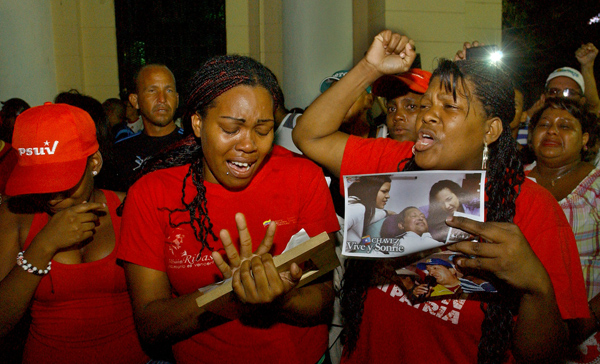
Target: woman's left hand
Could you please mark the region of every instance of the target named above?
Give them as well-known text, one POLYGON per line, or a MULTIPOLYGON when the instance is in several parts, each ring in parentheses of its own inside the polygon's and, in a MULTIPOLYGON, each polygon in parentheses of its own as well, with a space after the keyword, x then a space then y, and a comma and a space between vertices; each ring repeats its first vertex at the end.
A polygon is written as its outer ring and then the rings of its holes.
POLYGON ((302 275, 302 269, 295 263, 290 266, 290 270, 279 273, 274 264, 272 256, 268 253, 272 246, 275 232, 275 223, 270 223, 264 238, 256 251, 252 253, 252 240, 243 214, 237 213, 235 217, 240 239, 240 250, 239 255, 227 230, 221 230, 220 237, 229 261, 228 265, 217 251, 212 252, 213 260, 226 279, 232 277, 232 284, 234 292, 243 303, 259 304, 271 302, 277 298, 293 289, 299 281, 302 275))
POLYGON ((458 228, 479 237, 482 242, 476 241, 462 241, 448 247, 449 250, 461 252, 472 258, 460 258, 457 263, 461 267, 478 269, 490 272, 513 287, 525 293, 538 293, 546 290, 548 284, 552 285, 548 275, 541 262, 533 251, 517 225, 510 223, 488 222, 480 222, 462 217, 453 216, 446 220, 447 224, 454 228, 458 228))

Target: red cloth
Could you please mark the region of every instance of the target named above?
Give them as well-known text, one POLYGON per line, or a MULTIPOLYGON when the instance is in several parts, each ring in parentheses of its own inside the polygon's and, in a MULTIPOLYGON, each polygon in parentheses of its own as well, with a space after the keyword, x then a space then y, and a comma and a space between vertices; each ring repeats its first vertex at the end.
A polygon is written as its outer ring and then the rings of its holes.
MULTIPOLYGON (((400 288, 386 285, 383 289, 373 288, 368 291, 357 348, 350 359, 344 358, 344 363, 361 363, 365 362, 382 363, 394 362, 399 363, 477 363, 477 345, 480 339, 483 314, 477 301, 452 300, 435 301, 413 306, 409 304, 400 288)), ((533 182, 526 180, 516 201, 516 212, 514 220, 547 270, 553 284, 558 305, 563 319, 589 317, 586 292, 574 237, 562 210, 550 193, 533 182)), ((410 157, 412 143, 382 142, 377 139, 363 139, 350 137, 346 146, 342 166, 342 174, 381 173, 397 171, 398 161, 410 157)))
MULTIPOLYGON (((331 198, 321 169, 305 158, 275 145, 272 153, 263 163, 260 170, 245 189, 235 192, 229 191, 220 185, 204 182, 209 216, 216 235, 222 229, 227 229, 236 245, 239 238, 233 215, 238 212, 244 212, 255 250, 260 243, 266 230, 265 222, 277 221, 273 255, 281 253, 292 235, 304 228, 311 237, 324 232, 333 232, 339 229, 331 198)), ((122 241, 118 254, 119 258, 138 265, 166 272, 176 295, 187 294, 221 279, 221 274, 214 264, 208 250, 204 250, 200 260, 194 261, 201 247, 188 223, 175 228, 169 225, 169 210, 181 208, 181 186, 189 165, 157 171, 142 178, 130 188, 123 216, 122 241)), ((173 348, 178 364, 192 363, 315 363, 327 349, 328 333, 326 325, 299 327, 278 323, 268 328, 258 328, 243 325, 238 319, 196 334, 191 338, 178 343, 173 348)), ((197 193, 189 177, 186 186, 186 201, 190 201, 197 193)), ((173 224, 189 219, 189 214, 177 212, 171 215, 173 224)), ((209 236, 208 243, 224 255, 220 239, 216 242, 209 236)))
MULTIPOLYGON (((32 321, 23 357, 23 363, 55 363, 59 364, 70 363, 146 363, 148 358, 141 349, 136 332, 123 269, 116 264, 116 253, 119 242, 120 218, 116 214, 116 209, 121 202, 113 191, 103 191, 107 199, 107 203, 116 237, 115 247, 110 255, 100 260, 81 264, 62 264, 52 260, 52 271, 42 279, 35 293, 31 308, 32 321)), ((48 222, 50 217, 46 214, 36 214, 31 227, 24 247, 27 248, 33 239, 48 222)))
POLYGON ((0 150, 0 195, 5 194, 5 187, 11 173, 17 162, 17 151, 11 147, 11 144, 5 142, 4 148, 0 150))

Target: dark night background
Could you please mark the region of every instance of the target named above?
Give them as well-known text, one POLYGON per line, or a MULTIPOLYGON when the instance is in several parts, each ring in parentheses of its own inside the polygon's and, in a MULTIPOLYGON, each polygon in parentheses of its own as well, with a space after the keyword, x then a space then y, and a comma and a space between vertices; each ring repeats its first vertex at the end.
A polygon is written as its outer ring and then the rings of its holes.
MULTIPOLYGON (((145 63, 163 63, 170 67, 179 81, 188 80, 197 66, 211 56, 226 53, 225 0, 152 0, 115 0, 115 6, 119 60, 119 73, 121 89, 130 88, 130 81, 134 71, 145 63)), ((600 1, 530 0, 503 0, 503 45, 506 64, 526 90, 526 107, 537 99, 542 91, 547 75, 558 67, 566 66, 581 69, 574 55, 581 44, 591 42, 600 48, 600 22, 589 24, 591 19, 600 14, 600 1)), ((185 82, 179 82, 178 89, 185 94, 185 82)), ((600 74, 600 60, 595 65, 595 76, 600 74)))
MULTIPOLYGON (((503 45, 505 52, 507 64, 525 86, 527 93, 526 107, 537 99, 542 92, 546 78, 554 69, 564 66, 569 66, 580 70, 580 65, 575 56, 575 51, 583 44, 591 42, 600 49, 600 22, 589 24, 591 19, 600 15, 600 1, 569 1, 547 0, 543 1, 525 0, 503 0, 503 45)), ((596 80, 600 74, 600 60, 596 59, 594 68, 596 80)))

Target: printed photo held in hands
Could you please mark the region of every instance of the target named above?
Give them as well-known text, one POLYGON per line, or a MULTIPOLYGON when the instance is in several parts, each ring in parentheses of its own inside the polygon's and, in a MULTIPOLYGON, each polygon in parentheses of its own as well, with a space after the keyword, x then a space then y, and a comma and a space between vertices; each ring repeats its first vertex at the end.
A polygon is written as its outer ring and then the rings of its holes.
POLYGON ((446 244, 470 239, 471 235, 461 230, 450 228, 445 222, 448 217, 459 214, 477 221, 484 221, 483 214, 485 171, 423 171, 419 172, 400 172, 388 174, 354 175, 345 176, 346 218, 342 254, 348 257, 379 258, 391 258, 408 255, 440 247, 446 244))
POLYGON ((443 251, 432 254, 405 267, 396 270, 395 280, 405 293, 407 299, 413 304, 429 301, 452 299, 484 300, 491 294, 497 293, 496 288, 489 282, 481 277, 481 273, 475 270, 462 267, 458 265, 458 258, 465 255, 450 251, 443 251))
POLYGON ((350 101, 364 87, 388 71, 380 64, 366 59, 391 59, 375 40, 364 58, 341 79, 339 84, 319 96, 305 111, 293 132, 294 141, 305 154, 338 175, 342 176, 422 170, 486 170, 485 223, 453 215, 445 223, 483 238, 482 242, 462 241, 447 246, 448 250, 464 253, 469 258, 459 258, 456 264, 486 273, 499 291, 486 306, 471 300, 451 299, 412 305, 398 285, 390 281, 396 270, 406 265, 398 259, 346 259, 341 302, 347 363, 388 363, 392 357, 411 363, 430 362, 464 363, 493 362, 510 355, 518 362, 552 362, 560 358, 570 334, 564 321, 589 315, 577 249, 573 234, 560 207, 549 193, 525 178, 515 142, 510 132, 509 122, 515 117, 515 93, 509 77, 503 70, 484 62, 440 60, 420 101, 421 106, 416 125, 418 136, 416 143, 400 143, 382 138, 366 139, 335 132, 350 106, 350 101), (432 333, 443 340, 436 344, 431 342, 432 333), (411 327, 408 335, 397 327, 411 327), (386 349, 373 351, 373 343, 386 349))

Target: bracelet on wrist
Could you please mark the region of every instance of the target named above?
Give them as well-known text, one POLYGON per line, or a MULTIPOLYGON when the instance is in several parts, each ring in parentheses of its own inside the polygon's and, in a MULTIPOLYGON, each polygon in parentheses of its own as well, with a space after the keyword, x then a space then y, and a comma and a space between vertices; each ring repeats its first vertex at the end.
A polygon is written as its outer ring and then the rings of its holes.
POLYGON ((24 257, 24 252, 19 252, 17 256, 17 265, 24 269, 26 272, 41 276, 45 275, 49 273, 51 269, 51 260, 47 265, 46 269, 40 269, 27 262, 27 261, 24 257))

